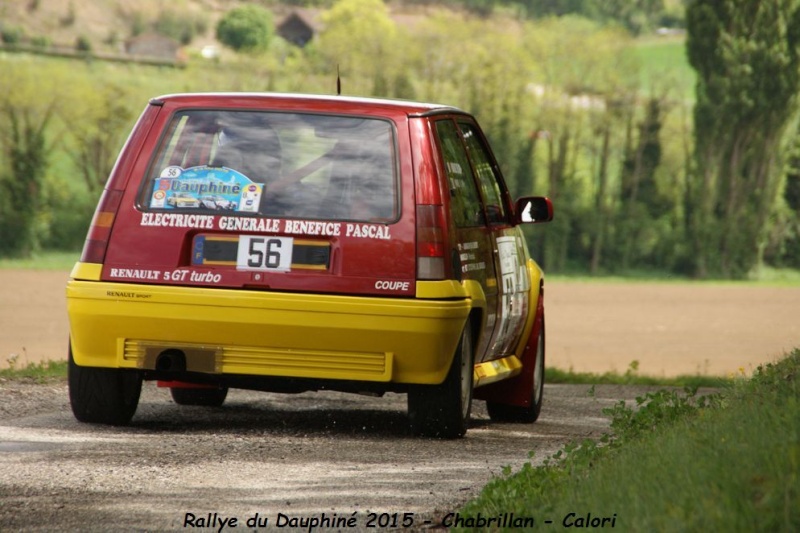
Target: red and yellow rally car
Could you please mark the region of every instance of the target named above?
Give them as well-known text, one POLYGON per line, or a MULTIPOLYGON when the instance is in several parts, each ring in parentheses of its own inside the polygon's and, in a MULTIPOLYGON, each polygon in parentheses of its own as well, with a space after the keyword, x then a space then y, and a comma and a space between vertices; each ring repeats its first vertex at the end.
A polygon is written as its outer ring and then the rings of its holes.
POLYGON ((362 98, 240 93, 168 95, 150 100, 120 154, 100 200, 79 262, 75 265, 66 289, 70 322, 69 389, 72 409, 78 421, 126 425, 135 414, 143 380, 158 380, 169 387, 176 404, 222 405, 229 387, 280 392, 324 390, 407 393, 410 424, 414 434, 450 438, 466 434, 472 398, 486 399, 492 419, 535 422, 542 404, 544 364, 543 273, 528 253, 519 224, 551 221, 554 209, 546 197, 526 197, 513 203, 492 152, 476 120, 470 114, 449 106, 362 98), (200 200, 212 195, 231 207, 221 211, 200 200))

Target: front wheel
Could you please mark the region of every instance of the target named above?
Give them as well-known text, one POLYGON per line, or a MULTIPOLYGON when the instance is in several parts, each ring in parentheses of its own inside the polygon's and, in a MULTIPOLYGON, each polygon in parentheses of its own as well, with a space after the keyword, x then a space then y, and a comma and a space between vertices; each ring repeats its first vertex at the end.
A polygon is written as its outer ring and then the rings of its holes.
POLYGON ((472 334, 469 322, 464 329, 450 368, 444 382, 439 385, 415 385, 410 388, 408 394, 408 410, 412 432, 418 436, 450 439, 462 437, 466 432, 470 417, 473 388, 473 361, 472 334))
POLYGON ((70 403, 75 418, 81 422, 121 426, 129 423, 137 409, 143 380, 141 372, 135 370, 87 367, 79 366, 74 362, 70 348, 68 359, 68 382, 70 403))

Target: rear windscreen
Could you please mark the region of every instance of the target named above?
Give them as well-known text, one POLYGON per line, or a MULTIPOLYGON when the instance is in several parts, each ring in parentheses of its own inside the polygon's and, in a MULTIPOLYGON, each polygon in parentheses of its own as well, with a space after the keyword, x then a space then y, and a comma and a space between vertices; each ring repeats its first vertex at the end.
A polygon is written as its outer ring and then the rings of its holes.
POLYGON ((329 115, 240 111, 191 110, 175 113, 156 154, 140 198, 140 206, 146 210, 214 211, 251 216, 336 220, 379 221, 387 222, 396 219, 398 210, 397 177, 393 124, 383 120, 329 115))

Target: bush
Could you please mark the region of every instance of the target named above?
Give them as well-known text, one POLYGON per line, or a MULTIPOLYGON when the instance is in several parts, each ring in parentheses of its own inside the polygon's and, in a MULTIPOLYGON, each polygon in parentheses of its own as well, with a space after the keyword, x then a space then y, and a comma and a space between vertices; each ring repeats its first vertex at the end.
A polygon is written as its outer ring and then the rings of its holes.
POLYGON ((76 38, 75 49, 80 52, 90 53, 92 50, 92 46, 91 42, 88 37, 84 35, 81 35, 76 38))
POLYGON ((195 16, 190 16, 184 13, 180 13, 170 10, 166 10, 161 12, 154 24, 155 31, 160 34, 174 39, 185 45, 189 44, 194 38, 198 34, 204 33, 207 28, 207 23, 205 19, 195 16))
POLYGON ((22 28, 15 26, 11 27, 3 27, 0 30, 0 39, 4 44, 13 45, 19 44, 23 40, 25 36, 24 31, 22 28))
POLYGON ((273 22, 271 13, 262 7, 251 5, 246 5, 229 10, 220 20, 216 29, 217 40, 237 51, 263 51, 267 49, 274 30, 273 22))
POLYGON ((135 37, 144 33, 147 29, 147 22, 143 13, 138 11, 131 13, 128 17, 129 23, 131 36, 135 37))
POLYGON ((77 251, 81 249, 87 234, 97 200, 95 196, 79 190, 69 190, 64 186, 50 186, 45 199, 48 227, 46 233, 42 237, 41 245, 43 249, 77 251))
POLYGON ((35 46, 35 47, 44 49, 50 47, 52 43, 49 37, 45 36, 36 36, 31 38, 31 45, 35 46))

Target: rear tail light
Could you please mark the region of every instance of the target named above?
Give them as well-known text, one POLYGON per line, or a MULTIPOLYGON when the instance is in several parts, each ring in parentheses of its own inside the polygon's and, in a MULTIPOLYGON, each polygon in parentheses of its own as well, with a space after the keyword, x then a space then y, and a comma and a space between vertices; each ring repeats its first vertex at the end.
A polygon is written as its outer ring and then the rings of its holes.
POLYGON ((416 248, 417 262, 417 279, 424 280, 440 280, 447 279, 448 267, 446 260, 447 256, 444 215, 442 206, 434 205, 418 205, 416 213, 417 244, 416 248))
POLYGON ((123 193, 121 190, 110 190, 106 189, 103 192, 89 228, 87 236, 80 259, 81 262, 102 264, 104 260, 113 223, 120 205, 123 193))

